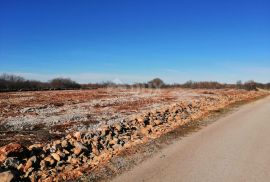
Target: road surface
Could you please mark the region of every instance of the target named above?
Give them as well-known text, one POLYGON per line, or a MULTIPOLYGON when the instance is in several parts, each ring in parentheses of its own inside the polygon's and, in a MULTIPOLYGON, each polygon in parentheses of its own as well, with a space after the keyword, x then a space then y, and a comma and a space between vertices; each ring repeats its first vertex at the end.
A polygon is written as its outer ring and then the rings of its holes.
POLYGON ((193 134, 175 142, 150 159, 137 166, 133 169, 115 178, 113 182, 160 182, 158 181, 167 182, 232 182, 270 182, 270 97, 242 106, 238 110, 227 116, 193 134))

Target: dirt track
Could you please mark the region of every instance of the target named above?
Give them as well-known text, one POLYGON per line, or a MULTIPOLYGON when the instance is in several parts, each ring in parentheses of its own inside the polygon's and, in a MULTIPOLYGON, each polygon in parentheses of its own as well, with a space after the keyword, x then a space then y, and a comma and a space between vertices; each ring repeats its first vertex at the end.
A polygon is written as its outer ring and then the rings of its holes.
POLYGON ((117 177, 114 181, 163 181, 240 181, 270 181, 270 176, 269 169, 270 163, 270 142, 269 138, 270 124, 270 96, 264 99, 244 106, 232 114, 223 118, 211 125, 181 140, 177 141, 162 151, 157 155, 126 173, 121 176, 117 177))

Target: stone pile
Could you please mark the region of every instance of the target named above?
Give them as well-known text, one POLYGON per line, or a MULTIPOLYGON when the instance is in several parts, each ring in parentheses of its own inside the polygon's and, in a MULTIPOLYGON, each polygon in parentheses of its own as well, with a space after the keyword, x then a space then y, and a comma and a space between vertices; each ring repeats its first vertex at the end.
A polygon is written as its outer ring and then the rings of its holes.
POLYGON ((125 149, 138 144, 146 142, 150 139, 159 137, 159 136, 193 120, 203 117, 211 112, 211 110, 216 110, 224 107, 237 101, 254 98, 260 96, 260 92, 254 92, 254 94, 248 95, 242 95, 232 94, 222 97, 213 98, 203 97, 197 99, 189 102, 182 102, 171 106, 167 108, 161 108, 158 110, 150 111, 144 114, 129 120, 125 120, 109 125, 104 125, 94 131, 80 132, 76 132, 68 135, 60 140, 56 140, 47 144, 36 144, 26 147, 16 143, 12 143, 0 148, 0 179, 3 181, 9 181, 13 180, 18 181, 28 180, 33 181, 63 181, 76 178, 107 161, 113 156, 125 149))

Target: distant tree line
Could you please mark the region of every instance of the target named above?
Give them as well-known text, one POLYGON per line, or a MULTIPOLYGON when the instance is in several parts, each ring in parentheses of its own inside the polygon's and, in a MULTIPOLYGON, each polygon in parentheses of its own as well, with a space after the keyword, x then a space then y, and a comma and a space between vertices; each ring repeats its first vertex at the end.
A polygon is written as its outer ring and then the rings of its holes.
POLYGON ((162 80, 160 78, 156 78, 146 83, 124 84, 116 84, 112 82, 94 83, 84 84, 80 84, 68 78, 55 78, 47 82, 43 82, 34 80, 27 80, 20 76, 13 75, 7 74, 2 74, 0 77, 0 92, 11 91, 24 91, 47 90, 55 90, 78 89, 93 89, 111 87, 139 88, 181 88, 204 89, 213 89, 232 88, 250 90, 257 90, 258 88, 265 89, 270 89, 270 83, 265 84, 254 82, 256 81, 250 81, 243 83, 240 81, 238 81, 234 84, 226 84, 213 81, 202 81, 198 82, 194 81, 188 81, 183 84, 167 84, 162 80))
POLYGON ((47 82, 43 82, 34 80, 27 80, 20 76, 13 75, 7 74, 3 74, 1 75, 0 76, 0 91, 26 91, 45 90, 51 90, 70 89, 77 89, 81 88, 81 85, 72 80, 68 78, 56 78, 51 80, 47 82))
POLYGON ((222 84, 218 82, 210 81, 204 81, 198 82, 192 81, 188 81, 180 86, 183 86, 181 87, 188 88, 200 88, 211 89, 215 89, 228 88, 232 85, 226 84, 222 84))
POLYGON ((252 80, 248 81, 244 83, 241 83, 243 82, 239 80, 238 82, 237 80, 236 87, 236 88, 250 90, 255 90, 259 88, 264 89, 270 90, 270 83, 266 83, 266 84, 256 82, 252 80))
POLYGON ((175 84, 175 87, 190 88, 196 89, 200 88, 205 89, 213 89, 232 88, 238 89, 253 90, 257 90, 258 88, 265 89, 270 89, 270 83, 264 84, 256 82, 251 80, 244 83, 240 82, 242 81, 237 81, 236 84, 231 84, 221 83, 213 81, 203 81, 199 82, 191 81, 187 81, 186 83, 182 84, 175 84))
POLYGON ((220 83, 215 81, 202 81, 198 82, 194 81, 187 81, 186 83, 182 84, 167 84, 162 80, 160 78, 156 78, 146 83, 136 83, 131 85, 129 84, 116 84, 112 82, 107 82, 96 84, 86 84, 82 85, 82 88, 87 89, 94 88, 115 87, 136 88, 181 88, 202 89, 218 89, 231 88, 238 89, 253 90, 257 90, 258 88, 265 89, 270 89, 270 83, 264 84, 253 81, 248 81, 244 83, 240 82, 242 81, 237 81, 237 83, 233 84, 220 83))
POLYGON ((134 88, 164 88, 168 86, 168 85, 163 82, 160 78, 156 78, 146 83, 142 83, 128 84, 117 84, 113 82, 107 81, 109 82, 97 83, 93 84, 93 83, 86 84, 82 84, 82 89, 95 89, 100 88, 113 87, 117 87, 134 88))

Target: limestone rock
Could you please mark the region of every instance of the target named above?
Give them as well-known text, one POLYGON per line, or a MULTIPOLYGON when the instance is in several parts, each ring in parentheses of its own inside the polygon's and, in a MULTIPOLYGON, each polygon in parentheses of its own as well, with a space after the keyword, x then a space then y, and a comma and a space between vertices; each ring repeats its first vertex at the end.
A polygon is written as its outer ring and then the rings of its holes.
POLYGON ((29 150, 37 149, 40 149, 44 146, 41 144, 34 144, 28 147, 29 150))
POLYGON ((81 133, 79 132, 75 132, 73 136, 77 139, 77 141, 81 140, 81 133))
POLYGON ((10 168, 17 168, 20 164, 20 160, 16 157, 9 157, 5 160, 4 165, 5 167, 10 168))
POLYGON ((23 151, 23 147, 20 144, 16 143, 11 143, 7 145, 6 146, 0 147, 0 164, 2 164, 10 154, 18 154, 22 152, 23 151))
POLYGON ((155 124, 155 125, 159 125, 163 123, 161 120, 158 119, 153 121, 155 124))
POLYGON ((15 179, 15 175, 10 171, 4 171, 6 172, 1 172, 0 175, 1 182, 10 182, 15 179))
POLYGON ((78 155, 82 152, 88 152, 89 151, 87 147, 86 147, 81 143, 79 142, 75 142, 74 146, 75 145, 74 153, 77 155, 78 155))
POLYGON ((121 131, 122 129, 122 127, 120 123, 116 123, 115 125, 114 123, 114 127, 117 131, 121 131))
POLYGON ((53 156, 49 156, 45 158, 44 161, 50 163, 48 164, 52 165, 56 162, 55 161, 52 157, 53 156))
POLYGON ((32 156, 32 157, 28 159, 26 163, 24 168, 24 172, 27 172, 29 168, 31 168, 37 161, 37 160, 36 156, 32 156))
POLYGON ((60 156, 56 153, 52 153, 51 155, 56 161, 60 161, 61 160, 60 156))
POLYGON ((64 148, 68 147, 68 142, 65 138, 61 143, 61 146, 64 148))

